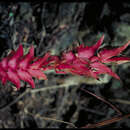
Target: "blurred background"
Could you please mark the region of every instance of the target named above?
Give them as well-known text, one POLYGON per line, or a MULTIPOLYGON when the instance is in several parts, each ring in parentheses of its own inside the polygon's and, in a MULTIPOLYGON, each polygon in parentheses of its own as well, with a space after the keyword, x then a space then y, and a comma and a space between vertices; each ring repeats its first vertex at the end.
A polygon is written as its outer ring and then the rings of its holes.
MULTIPOLYGON (((102 0, 96 0, 98 1, 74 2, 38 2, 12 2, 8 3, 0 2, 0 57, 1 59, 6 56, 10 50, 17 48, 20 43, 24 46, 25 53, 28 52, 30 45, 34 45, 35 49, 35 56, 43 56, 47 51, 51 51, 51 54, 60 55, 62 51, 74 47, 77 43, 83 43, 89 46, 93 45, 103 34, 106 35, 102 46, 117 47, 123 45, 130 39, 130 0, 115 1, 111 0, 106 1, 102 0)), ((53 72, 46 72, 48 79, 47 81, 40 80, 40 81, 35 79, 36 89, 32 90, 28 84, 24 82, 21 82, 21 87, 20 91, 15 91, 12 83, 8 83, 3 87, 0 81, 0 128, 74 128, 74 124, 77 127, 82 127, 90 123, 97 123, 97 122, 109 119, 117 115, 117 112, 108 105, 80 89, 83 88, 88 90, 99 96, 100 96, 109 101, 119 109, 124 114, 130 113, 130 78, 129 80, 130 72, 130 63, 110 67, 121 77, 121 82, 107 75, 102 75, 100 81, 97 81, 93 79, 80 76, 75 76, 67 74, 57 74, 53 72)), ((128 118, 118 122, 103 126, 100 128, 126 128, 130 127, 130 118, 128 118)), ((130 56, 130 46, 121 54, 124 55, 130 56)))

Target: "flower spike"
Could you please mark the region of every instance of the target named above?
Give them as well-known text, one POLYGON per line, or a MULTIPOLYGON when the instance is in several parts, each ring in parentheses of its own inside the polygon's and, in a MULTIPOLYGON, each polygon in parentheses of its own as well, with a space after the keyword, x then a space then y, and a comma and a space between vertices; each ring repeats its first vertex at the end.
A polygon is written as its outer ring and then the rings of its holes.
POLYGON ((47 70, 54 69, 56 73, 58 73, 65 74, 70 73, 74 75, 78 75, 83 76, 90 77, 94 78, 98 80, 101 73, 102 74, 108 74, 113 77, 119 80, 120 80, 120 77, 110 69, 107 65, 107 63, 123 64, 124 63, 130 62, 130 57, 120 56, 119 56, 121 52, 127 48, 130 43, 130 41, 124 45, 120 47, 112 49, 101 49, 98 53, 98 49, 100 48, 104 38, 104 34, 97 42, 97 43, 91 46, 84 46, 84 44, 82 44, 74 49, 76 50, 69 50, 65 52, 63 52, 61 56, 52 55, 48 52, 42 57, 34 57, 34 47, 32 46, 30 47, 29 52, 25 55, 23 55, 23 46, 20 44, 18 49, 15 51, 11 51, 11 53, 0 61, 0 81, 1 79, 3 85, 5 85, 7 81, 11 82, 15 85, 17 89, 20 89, 20 81, 22 80, 28 83, 33 88, 35 88, 35 84, 33 80, 33 76, 34 77, 38 79, 42 79, 47 80, 47 76, 42 72, 47 70))

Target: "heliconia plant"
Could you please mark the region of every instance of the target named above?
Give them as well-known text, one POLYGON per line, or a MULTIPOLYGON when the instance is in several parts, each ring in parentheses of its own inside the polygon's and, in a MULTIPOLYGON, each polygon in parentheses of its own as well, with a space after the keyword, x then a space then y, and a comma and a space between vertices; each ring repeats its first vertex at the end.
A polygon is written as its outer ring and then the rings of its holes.
POLYGON ((11 82, 15 85, 17 89, 20 89, 20 80, 22 80, 29 83, 32 87, 32 88, 36 88, 33 80, 32 77, 34 77, 38 79, 42 79, 46 80, 47 78, 45 74, 44 75, 44 71, 52 69, 54 69, 56 73, 61 73, 65 74, 68 73, 90 77, 92 77, 96 79, 99 79, 99 75, 102 74, 108 74, 119 80, 120 80, 120 77, 110 69, 107 65, 107 63, 124 64, 122 63, 130 62, 130 57, 120 56, 120 53, 127 48, 130 43, 130 41, 124 45, 120 47, 111 49, 103 48, 104 49, 99 49, 104 39, 104 34, 97 42, 97 43, 91 46, 84 46, 84 44, 82 44, 75 48, 66 52, 63 52, 61 56, 59 57, 55 55, 51 55, 49 51, 42 57, 34 57, 34 48, 35 47, 31 46, 29 51, 28 54, 24 55, 23 52, 23 45, 22 47, 21 43, 16 51, 11 51, 9 55, 1 60, 0 63, 0 81, 1 79, 3 85, 5 85, 7 81, 11 82))

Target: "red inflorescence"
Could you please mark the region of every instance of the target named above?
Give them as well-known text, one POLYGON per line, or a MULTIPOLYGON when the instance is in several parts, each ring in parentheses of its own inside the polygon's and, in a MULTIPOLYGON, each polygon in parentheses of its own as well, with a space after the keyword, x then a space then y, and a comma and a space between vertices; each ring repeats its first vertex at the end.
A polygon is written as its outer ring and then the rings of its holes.
POLYGON ((35 58, 34 55, 34 48, 32 45, 29 51, 29 53, 24 56, 23 55, 23 48, 21 44, 15 53, 15 51, 13 51, 5 58, 0 62, 0 79, 2 80, 2 84, 4 84, 8 81, 7 80, 12 82, 12 83, 16 85, 17 89, 21 88, 20 87, 20 80, 22 80, 29 83, 32 87, 33 88, 35 88, 35 85, 33 80, 32 77, 35 77, 39 79, 41 78, 45 80, 47 79, 46 75, 42 72, 42 65, 45 64, 46 64, 47 60, 50 55, 49 53, 46 53, 44 57, 42 58, 35 58))
POLYGON ((90 46, 86 46, 86 47, 82 44, 76 48, 75 47, 75 51, 77 52, 73 53, 73 50, 62 54, 62 58, 56 62, 55 63, 53 67, 56 71, 58 73, 70 73, 79 75, 83 75, 91 77, 98 79, 99 75, 102 74, 108 74, 116 78, 116 79, 120 79, 118 75, 112 71, 109 67, 108 67, 103 63, 110 63, 115 62, 113 63, 120 64, 125 63, 130 61, 130 57, 126 57, 120 56, 119 55, 130 43, 130 41, 124 45, 118 48, 110 49, 112 50, 104 49, 103 49, 99 51, 99 47, 100 47, 103 41, 104 37, 104 34, 98 41, 95 45, 88 47, 90 46))
POLYGON ((32 45, 30 48, 29 53, 24 56, 23 53, 23 46, 19 44, 19 48, 15 51, 11 51, 11 53, 6 57, 1 60, 0 65, 0 79, 1 81, 4 86, 7 81, 11 81, 14 85, 15 84, 18 90, 20 87, 20 80, 22 80, 29 83, 32 87, 32 88, 36 88, 33 80, 32 77, 35 77, 39 79, 43 79, 46 80, 47 78, 43 71, 53 69, 58 73, 65 73, 63 74, 69 73, 79 75, 83 75, 88 77, 92 77, 98 79, 100 74, 108 74, 116 78, 116 79, 120 79, 118 75, 112 71, 109 67, 106 66, 106 63, 113 63, 120 64, 125 63, 130 61, 130 57, 126 57, 120 56, 119 55, 123 50, 127 48, 130 43, 130 41, 124 45, 118 48, 108 49, 103 49, 99 50, 104 38, 104 34, 98 41, 95 45, 91 46, 86 46, 86 47, 82 44, 72 50, 67 52, 63 52, 60 58, 58 56, 52 55, 51 56, 49 52, 46 53, 44 57, 34 57, 34 48, 32 45))

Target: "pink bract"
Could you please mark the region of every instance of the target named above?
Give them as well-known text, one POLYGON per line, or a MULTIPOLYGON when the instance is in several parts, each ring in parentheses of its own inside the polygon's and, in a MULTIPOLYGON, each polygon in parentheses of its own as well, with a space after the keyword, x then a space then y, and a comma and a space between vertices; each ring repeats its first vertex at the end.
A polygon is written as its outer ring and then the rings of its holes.
POLYGON ((35 85, 33 80, 32 77, 35 77, 39 79, 43 79, 46 80, 47 78, 45 74, 43 73, 42 68, 42 64, 45 64, 47 59, 50 55, 48 53, 42 58, 38 58, 35 62, 34 59, 34 48, 32 45, 30 48, 29 53, 24 56, 23 55, 23 46, 21 45, 19 45, 19 48, 8 56, 7 57, 2 59, 0 63, 0 79, 1 79, 3 84, 4 84, 8 81, 7 80, 11 82, 15 85, 16 85, 17 89, 20 89, 20 80, 22 80, 29 83, 32 87, 33 88, 35 88, 35 85))

